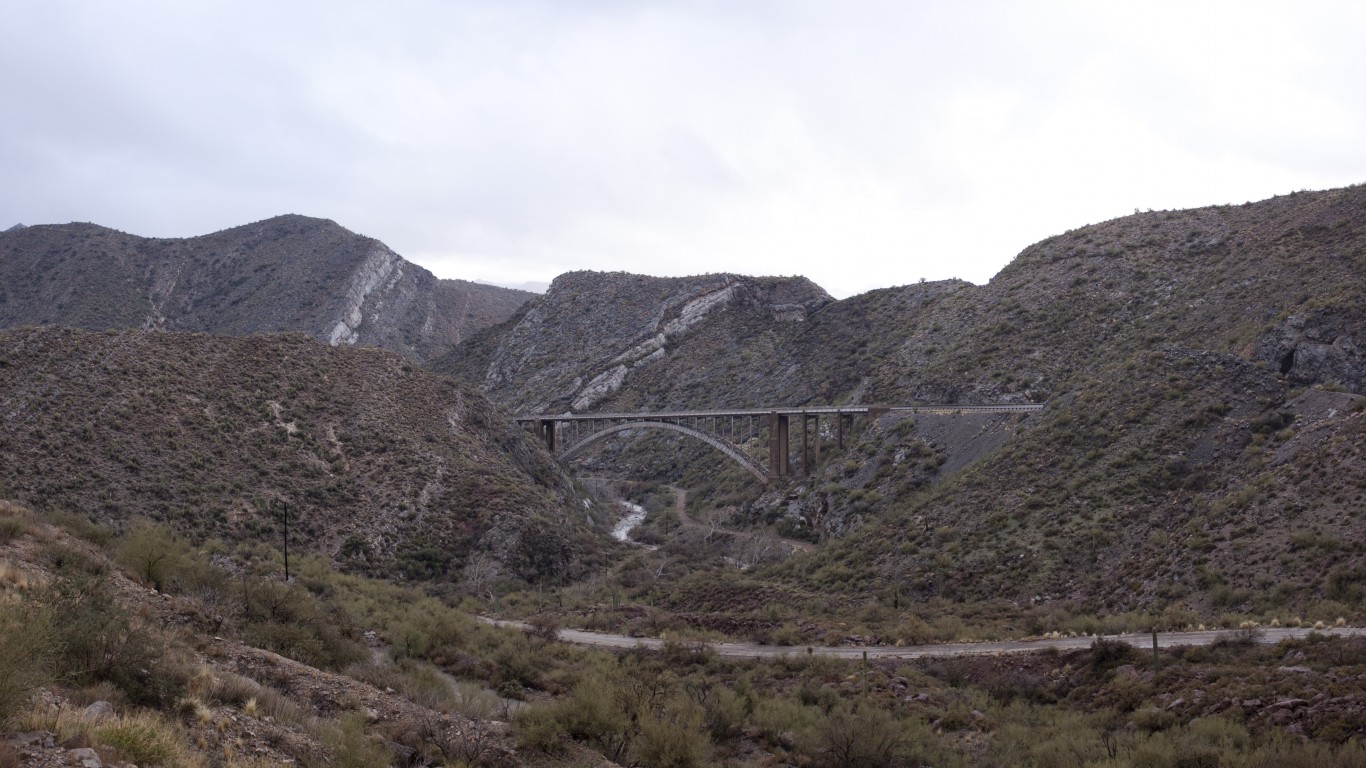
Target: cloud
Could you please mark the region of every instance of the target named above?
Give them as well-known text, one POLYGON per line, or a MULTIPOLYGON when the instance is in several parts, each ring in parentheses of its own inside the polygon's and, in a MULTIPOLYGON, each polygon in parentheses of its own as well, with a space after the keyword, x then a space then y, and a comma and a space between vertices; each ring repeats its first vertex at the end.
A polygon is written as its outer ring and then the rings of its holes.
POLYGON ((1155 3, 1137 7, 1087 3, 531 2, 110 3, 57 1, 10 4, 0 18, 13 44, 0 49, 0 78, 9 118, 0 127, 0 166, 9 182, 0 194, 0 213, 26 223, 88 219, 149 236, 190 236, 290 211, 327 217, 385 242, 444 276, 519 284, 586 267, 672 275, 716 271, 808 275, 838 295, 928 277, 986 280, 1027 244, 1065 229, 1143 209, 1215 204, 1366 180, 1366 150, 1361 145, 1366 70, 1352 34, 1366 19, 1352 3, 1155 3))

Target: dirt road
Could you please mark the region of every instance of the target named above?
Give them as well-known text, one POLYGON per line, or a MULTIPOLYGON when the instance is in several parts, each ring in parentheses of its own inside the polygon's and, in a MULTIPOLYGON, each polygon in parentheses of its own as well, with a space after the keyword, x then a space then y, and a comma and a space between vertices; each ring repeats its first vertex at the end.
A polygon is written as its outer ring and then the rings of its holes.
MULTIPOLYGON (((771 658, 789 655, 808 654, 859 660, 865 652, 869 658, 912 658, 1002 654, 1032 652, 1052 648, 1063 650, 1086 649, 1095 641, 1095 637, 1068 638, 904 646, 835 647, 815 646, 776 646, 751 643, 701 643, 725 658, 771 658)), ((639 647, 657 649, 663 646, 663 640, 562 628, 558 633, 560 641, 582 645, 621 650, 639 647)), ((1258 642, 1272 644, 1288 638, 1304 637, 1313 632, 1329 635, 1348 636, 1366 635, 1366 628, 1338 627, 1320 630, 1305 628, 1259 628, 1255 636, 1258 642)), ((1158 646, 1209 645, 1221 638, 1236 637, 1237 629, 1158 633, 1158 646)), ((1151 648, 1152 635, 1145 632, 1106 636, 1140 648, 1151 648)), ((498 626, 525 629, 526 623, 480 617, 481 621, 498 626)))
MULTIPOLYGON (((687 489, 671 485, 667 487, 675 493, 674 511, 682 526, 707 527, 707 524, 694 520, 687 512, 687 489)), ((815 550, 815 545, 809 542, 775 536, 774 539, 788 550, 789 554, 795 554, 799 552, 810 552, 815 550)), ((740 532, 723 528, 718 529, 736 535, 744 535, 740 532)))

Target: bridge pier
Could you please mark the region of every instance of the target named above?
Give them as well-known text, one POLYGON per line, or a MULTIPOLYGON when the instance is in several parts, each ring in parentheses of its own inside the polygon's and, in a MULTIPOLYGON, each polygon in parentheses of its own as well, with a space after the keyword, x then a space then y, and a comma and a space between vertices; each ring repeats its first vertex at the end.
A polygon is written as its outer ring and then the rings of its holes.
POLYGON ((548 451, 553 454, 556 450, 556 420, 552 419, 539 419, 540 430, 548 451))
POLYGON ((789 475, 789 415, 775 411, 771 411, 769 417, 769 470, 772 477, 783 477, 789 475))

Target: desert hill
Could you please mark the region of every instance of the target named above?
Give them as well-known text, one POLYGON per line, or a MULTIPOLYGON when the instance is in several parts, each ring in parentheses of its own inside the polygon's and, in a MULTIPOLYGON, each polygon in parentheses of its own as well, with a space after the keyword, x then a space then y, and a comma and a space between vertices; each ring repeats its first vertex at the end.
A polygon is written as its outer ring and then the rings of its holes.
POLYGON ((89 223, 19 227, 0 233, 0 327, 55 325, 92 329, 149 328, 230 335, 296 330, 332 344, 384 347, 421 361, 445 353, 469 333, 503 320, 534 294, 457 280, 438 280, 428 271, 405 260, 378 241, 351 232, 327 220, 289 214, 199 237, 176 239, 141 238, 89 223))
MULTIPOLYGON (((881 421, 842 456, 832 451, 820 474, 743 502, 752 519, 776 520, 833 540, 826 551, 797 560, 782 573, 805 584, 831 590, 885 588, 929 597, 1080 601, 1099 611, 1182 604, 1207 612, 1350 598, 1366 566, 1360 510, 1365 509, 1362 406, 1366 372, 1366 186, 1301 193, 1250 204, 1139 214, 1078 229, 1031 246, 985 287, 953 281, 879 290, 841 301, 810 300, 798 321, 784 324, 776 312, 739 326, 746 304, 718 302, 680 343, 656 352, 649 322, 612 323, 605 313, 576 326, 576 313, 630 311, 650 319, 665 313, 665 281, 622 275, 567 279, 507 323, 473 338, 463 373, 509 407, 587 410, 889 402, 1048 402, 1047 411, 1029 419, 983 423, 981 441, 943 416, 881 421)), ((671 481, 688 471, 679 462, 638 446, 626 471, 671 481)), ((724 462, 707 458, 714 470, 691 475, 725 481, 724 462)))
POLYGON ((266 506, 272 499, 290 502, 294 546, 325 554, 350 569, 415 578, 455 579, 475 553, 491 558, 509 577, 569 576, 585 551, 596 547, 582 499, 563 470, 530 437, 507 422, 482 395, 446 377, 429 374, 388 350, 332 348, 300 335, 235 338, 194 334, 30 328, 0 333, 0 485, 8 496, 44 508, 57 507, 112 524, 140 515, 166 523, 195 540, 266 541, 279 545, 280 523, 266 506))

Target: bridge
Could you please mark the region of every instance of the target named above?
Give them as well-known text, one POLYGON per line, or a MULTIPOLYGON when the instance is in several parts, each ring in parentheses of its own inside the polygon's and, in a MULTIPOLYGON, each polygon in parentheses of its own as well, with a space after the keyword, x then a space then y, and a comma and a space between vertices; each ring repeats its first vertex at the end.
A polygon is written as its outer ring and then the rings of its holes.
POLYGON ((628 430, 655 429, 683 434, 708 444, 740 465, 763 484, 790 474, 793 417, 800 423, 801 474, 809 475, 820 460, 822 442, 821 419, 831 420, 837 445, 844 448, 846 434, 852 431, 856 418, 874 419, 888 413, 951 415, 1036 412, 1043 409, 1043 404, 1012 404, 1007 405, 923 405, 889 406, 883 405, 656 412, 567 414, 558 415, 532 414, 514 417, 517 423, 533 427, 551 453, 566 461, 579 454, 590 445, 610 435, 628 430), (757 441, 759 445, 767 444, 766 456, 760 457, 748 445, 764 431, 767 439, 757 441))

